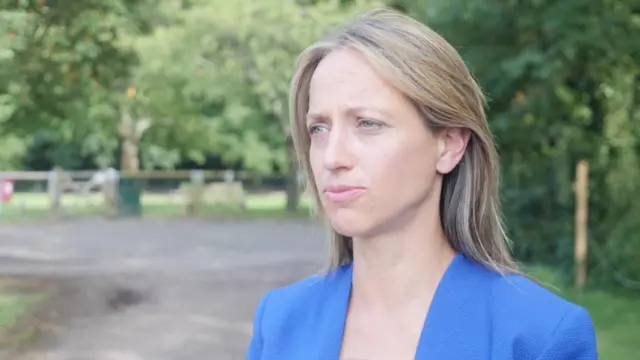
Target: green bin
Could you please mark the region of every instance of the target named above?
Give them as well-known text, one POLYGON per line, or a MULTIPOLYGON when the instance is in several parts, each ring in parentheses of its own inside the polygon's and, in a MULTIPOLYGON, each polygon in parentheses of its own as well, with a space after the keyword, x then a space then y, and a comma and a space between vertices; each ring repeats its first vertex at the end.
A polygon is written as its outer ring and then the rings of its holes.
POLYGON ((121 217, 134 217, 142 215, 141 194, 143 189, 143 179, 120 178, 118 184, 118 215, 121 217))

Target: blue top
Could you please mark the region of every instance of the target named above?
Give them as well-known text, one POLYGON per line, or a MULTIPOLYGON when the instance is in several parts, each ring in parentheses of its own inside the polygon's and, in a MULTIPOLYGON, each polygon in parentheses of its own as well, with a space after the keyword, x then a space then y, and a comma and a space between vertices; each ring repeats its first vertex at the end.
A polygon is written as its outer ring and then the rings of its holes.
MULTIPOLYGON (((447 269, 439 284, 423 327, 415 358, 421 360, 501 359, 534 360, 597 360, 595 332, 591 319, 584 309, 567 301, 520 275, 502 276, 458 253, 447 269)), ((258 305, 254 320, 254 331, 247 355, 247 360, 339 360, 352 282, 352 264, 347 264, 326 275, 311 277, 299 282, 269 292, 258 305)))

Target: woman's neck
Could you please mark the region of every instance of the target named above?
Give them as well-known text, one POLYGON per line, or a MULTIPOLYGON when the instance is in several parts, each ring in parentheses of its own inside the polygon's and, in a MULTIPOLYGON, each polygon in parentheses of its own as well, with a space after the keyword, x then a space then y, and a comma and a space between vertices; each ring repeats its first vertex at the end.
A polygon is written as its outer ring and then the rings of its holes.
POLYGON ((354 239, 354 259, 352 300, 363 306, 385 311, 393 311, 401 308, 412 302, 430 302, 441 279, 449 264, 455 256, 455 252, 448 243, 437 218, 431 221, 423 218, 423 222, 408 224, 400 231, 365 239, 354 239))

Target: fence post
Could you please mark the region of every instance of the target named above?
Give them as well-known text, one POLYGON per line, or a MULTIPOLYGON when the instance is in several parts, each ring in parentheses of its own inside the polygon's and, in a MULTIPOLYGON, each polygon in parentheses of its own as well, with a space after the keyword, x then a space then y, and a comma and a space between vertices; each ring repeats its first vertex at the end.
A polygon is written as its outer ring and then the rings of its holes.
POLYGON ((103 180, 102 191, 104 198, 105 205, 108 216, 116 216, 118 212, 118 183, 119 175, 118 171, 113 168, 109 167, 103 171, 103 180))
POLYGON ((226 170, 224 173, 224 180, 227 184, 228 183, 234 182, 235 178, 235 174, 234 170, 226 170))
POLYGON ((60 167, 55 167, 49 172, 48 185, 48 190, 50 201, 50 212, 53 217, 57 217, 60 215, 61 207, 62 183, 62 171, 60 167))
POLYGON ((205 186, 205 178, 203 170, 192 170, 190 173, 190 178, 191 182, 188 188, 188 194, 186 210, 187 216, 192 216, 200 213, 202 209, 202 196, 205 186))
POLYGON ((587 278, 588 229, 588 163, 584 159, 577 163, 576 172, 576 182, 575 187, 576 197, 575 230, 575 264, 576 268, 575 287, 578 291, 583 291, 587 278))

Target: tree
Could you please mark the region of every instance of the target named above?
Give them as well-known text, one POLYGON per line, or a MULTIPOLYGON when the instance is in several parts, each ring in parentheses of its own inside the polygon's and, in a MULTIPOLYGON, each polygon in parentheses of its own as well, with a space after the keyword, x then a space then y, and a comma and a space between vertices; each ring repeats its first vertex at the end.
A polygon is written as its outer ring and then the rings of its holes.
MULTIPOLYGON (((281 168, 287 176, 288 188, 287 208, 294 211, 298 205, 297 173, 289 135, 288 95, 294 63, 302 50, 334 27, 343 23, 355 15, 379 4, 372 1, 354 1, 348 5, 343 5, 338 1, 325 1, 305 6, 292 1, 270 0, 259 1, 245 0, 230 2, 221 0, 203 1, 194 0, 180 18, 180 25, 158 30, 154 35, 138 44, 145 60, 140 81, 140 87, 148 100, 145 109, 155 117, 165 118, 169 122, 179 118, 186 128, 192 130, 187 138, 197 143, 206 141, 197 135, 209 134, 208 146, 222 152, 227 161, 241 160, 247 168, 266 173, 281 168)), ((184 136, 175 131, 174 136, 184 136)))
MULTIPOLYGON (((424 5, 415 4, 412 10, 455 45, 472 69, 489 98, 489 120, 498 140, 502 162, 505 209, 516 252, 521 259, 555 262, 558 257, 570 260, 572 250, 573 170, 578 160, 587 159, 591 162, 590 217, 594 244, 609 249, 608 257, 632 264, 631 257, 640 252, 640 239, 636 234, 640 227, 638 203, 630 200, 640 196, 640 187, 636 179, 640 174, 640 134, 638 130, 638 81, 640 73, 640 31, 639 10, 632 1, 608 0, 537 1, 531 2, 484 0, 471 2, 459 0, 433 0, 424 5)), ((626 266, 627 274, 640 279, 640 267, 626 266)))
POLYGON ((132 49, 122 46, 121 39, 124 34, 139 33, 148 29, 155 18, 154 5, 158 0, 89 0, 80 2, 67 0, 48 1, 44 0, 31 1, 5 0, 0 2, 1 13, 0 62, 0 115, 4 120, 0 125, 5 132, 26 136, 37 131, 55 132, 62 140, 85 139, 89 141, 106 141, 105 144, 87 144, 87 148, 96 148, 110 143, 116 131, 120 102, 119 94, 126 89, 131 67, 136 64, 136 57, 132 49))

